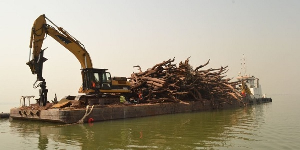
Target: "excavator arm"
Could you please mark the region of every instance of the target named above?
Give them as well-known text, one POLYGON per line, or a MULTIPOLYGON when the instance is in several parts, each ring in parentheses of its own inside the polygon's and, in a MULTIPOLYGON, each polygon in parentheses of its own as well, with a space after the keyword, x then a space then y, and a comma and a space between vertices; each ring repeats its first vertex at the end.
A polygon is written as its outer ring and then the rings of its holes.
POLYGON ((46 35, 50 36, 62 45, 72 53, 73 53, 80 63, 82 69, 89 68, 93 68, 92 62, 89 54, 82 43, 68 33, 67 31, 60 27, 58 27, 50 20, 44 15, 40 15, 35 21, 32 28, 30 42, 30 50, 32 47, 32 59, 27 63, 30 67, 31 70, 33 74, 36 74, 40 71, 37 69, 40 69, 37 65, 38 62, 41 61, 40 56, 43 50, 42 49, 42 45, 46 35), (52 26, 46 23, 46 19, 47 20, 54 26, 52 26))

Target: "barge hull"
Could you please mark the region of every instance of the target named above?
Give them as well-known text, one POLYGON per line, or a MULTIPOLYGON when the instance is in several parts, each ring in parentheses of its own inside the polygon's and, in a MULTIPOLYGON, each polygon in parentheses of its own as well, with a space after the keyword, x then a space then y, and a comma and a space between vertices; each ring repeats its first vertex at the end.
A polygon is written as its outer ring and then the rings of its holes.
MULTIPOLYGON (((224 109, 231 108, 244 107, 244 104, 237 102, 230 104, 223 103, 222 105, 214 106, 208 101, 201 102, 199 101, 191 101, 193 102, 169 103, 148 104, 126 105, 121 105, 109 106, 111 105, 97 107, 86 109, 66 109, 68 108, 60 109, 52 109, 35 111, 31 110, 23 110, 20 108, 12 108, 10 111, 10 118, 15 119, 36 120, 45 121, 56 122, 69 124, 76 123, 83 118, 83 122, 87 122, 91 117, 95 121, 102 121, 119 119, 132 118, 151 116, 167 114, 183 113, 199 111, 205 111, 215 109, 224 109), (92 111, 87 117, 84 117, 87 112, 92 111)), ((264 100, 260 99, 258 103, 264 103, 271 102, 271 99, 264 100)))

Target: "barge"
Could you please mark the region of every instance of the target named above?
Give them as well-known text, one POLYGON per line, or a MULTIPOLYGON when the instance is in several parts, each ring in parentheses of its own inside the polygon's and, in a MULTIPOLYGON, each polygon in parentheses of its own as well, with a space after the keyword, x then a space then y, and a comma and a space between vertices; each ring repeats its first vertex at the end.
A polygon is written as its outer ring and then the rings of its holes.
POLYGON ((74 104, 79 102, 77 101, 61 101, 57 104, 49 103, 45 106, 40 106, 38 104, 30 104, 30 99, 34 96, 22 96, 20 103, 21 107, 10 109, 10 118, 13 119, 36 120, 42 121, 55 122, 67 124, 92 122, 131 118, 143 117, 167 114, 194 112, 205 111, 217 109, 224 109, 245 107, 252 105, 272 102, 272 99, 262 94, 261 86, 259 83, 259 79, 253 76, 248 76, 244 75, 236 78, 240 84, 236 88, 243 96, 240 100, 223 101, 215 102, 219 100, 212 100, 200 99, 192 101, 167 102, 145 103, 128 103, 124 98, 117 98, 114 103, 108 104, 101 100, 90 102, 87 106, 75 107, 70 106, 70 103, 74 104), (29 103, 26 107, 25 100, 27 98, 29 103))
POLYGON ((115 100, 113 104, 104 104, 104 102, 99 103, 94 105, 90 104, 85 107, 77 108, 67 105, 69 101, 61 101, 57 104, 49 103, 45 106, 39 106, 37 102, 37 104, 30 104, 30 98, 33 98, 33 96, 22 96, 20 103, 21 107, 15 108, 10 109, 10 118, 12 119, 35 120, 51 122, 55 122, 67 124, 80 123, 86 123, 95 121, 103 121, 120 119, 144 117, 151 116, 167 114, 183 113, 205 111, 217 109, 224 109, 244 107, 251 105, 273 102, 271 98, 267 98, 266 96, 262 94, 261 86, 259 83, 259 79, 253 76, 240 76, 236 78, 241 83, 238 87, 240 93, 242 93, 243 97, 240 101, 233 100, 232 102, 215 103, 211 100, 183 101, 178 102, 144 103, 129 103, 120 100, 118 101, 115 100), (26 106, 25 101, 26 97, 29 103, 26 106))
POLYGON ((243 103, 234 100, 232 104, 225 103, 214 106, 212 105, 211 101, 196 101, 173 103, 167 103, 145 104, 124 104, 102 105, 88 106, 85 108, 77 109, 73 109, 69 107, 66 107, 62 109, 49 109, 45 110, 29 109, 24 109, 27 107, 12 108, 10 111, 10 118, 14 119, 37 120, 44 121, 57 122, 67 124, 78 123, 83 122, 85 123, 95 121, 102 121, 119 119, 132 118, 151 116, 158 115, 168 114, 183 113, 200 111, 204 111, 216 109, 223 109, 243 107, 246 105, 265 103, 272 102, 272 98, 262 98, 260 99, 244 99, 243 103))

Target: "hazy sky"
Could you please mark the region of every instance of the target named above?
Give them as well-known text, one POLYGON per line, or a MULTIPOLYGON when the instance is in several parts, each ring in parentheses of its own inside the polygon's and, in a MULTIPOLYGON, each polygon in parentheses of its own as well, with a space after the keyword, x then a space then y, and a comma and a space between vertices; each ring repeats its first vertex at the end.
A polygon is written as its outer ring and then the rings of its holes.
MULTIPOLYGON (((298 76, 300 72, 299 68, 300 26, 300 0, 179 0, 160 0, 102 1, 98 0, 80 1, 70 0, 33 1, 12 0, 8 1, 0 1, 0 15, 1 21, 0 28, 1 54, 0 64, 1 70, 0 87, 1 95, 0 104, 11 103, 18 103, 21 95, 33 95, 38 96, 38 90, 31 88, 37 77, 32 74, 26 63, 29 59, 29 41, 32 24, 39 15, 44 14, 57 25, 62 27, 84 44, 92 59, 95 68, 108 68, 113 76, 124 76, 129 77, 132 72, 136 70, 131 66, 140 65, 144 70, 167 59, 175 57, 177 63, 191 56, 190 62, 194 67, 203 64, 210 58, 210 63, 205 69, 229 65, 228 78, 236 77, 241 67, 241 58, 245 53, 247 64, 247 73, 259 78, 262 85, 263 92, 268 95, 281 94, 292 94, 299 93, 300 85, 298 76)), ((56 92, 59 99, 67 95, 76 95, 81 84, 80 65, 75 56, 49 36, 44 43, 43 48, 49 47, 45 52, 45 57, 49 59, 44 65, 44 74, 49 92, 48 99, 52 100, 56 92)))

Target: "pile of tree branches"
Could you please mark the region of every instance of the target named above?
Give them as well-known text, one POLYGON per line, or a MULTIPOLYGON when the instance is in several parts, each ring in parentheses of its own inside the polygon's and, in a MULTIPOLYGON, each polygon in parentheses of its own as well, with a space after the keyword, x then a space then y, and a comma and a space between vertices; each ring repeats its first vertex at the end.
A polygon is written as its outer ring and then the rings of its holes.
POLYGON ((228 66, 215 69, 210 68, 206 70, 200 70, 209 64, 210 59, 204 64, 199 66, 194 69, 189 63, 189 57, 183 62, 181 61, 178 66, 174 62, 175 58, 162 62, 155 65, 143 72, 140 66, 133 66, 138 67, 139 71, 138 73, 132 73, 130 81, 132 86, 131 88, 133 93, 136 93, 136 97, 138 97, 138 94, 142 94, 144 102, 159 102, 170 101, 175 102, 197 100, 203 101, 204 100, 209 100, 213 102, 225 102, 230 103, 234 100, 240 101, 242 97, 235 87, 240 83, 236 82, 229 82, 231 78, 224 78, 227 76, 225 74, 228 70, 228 66))

